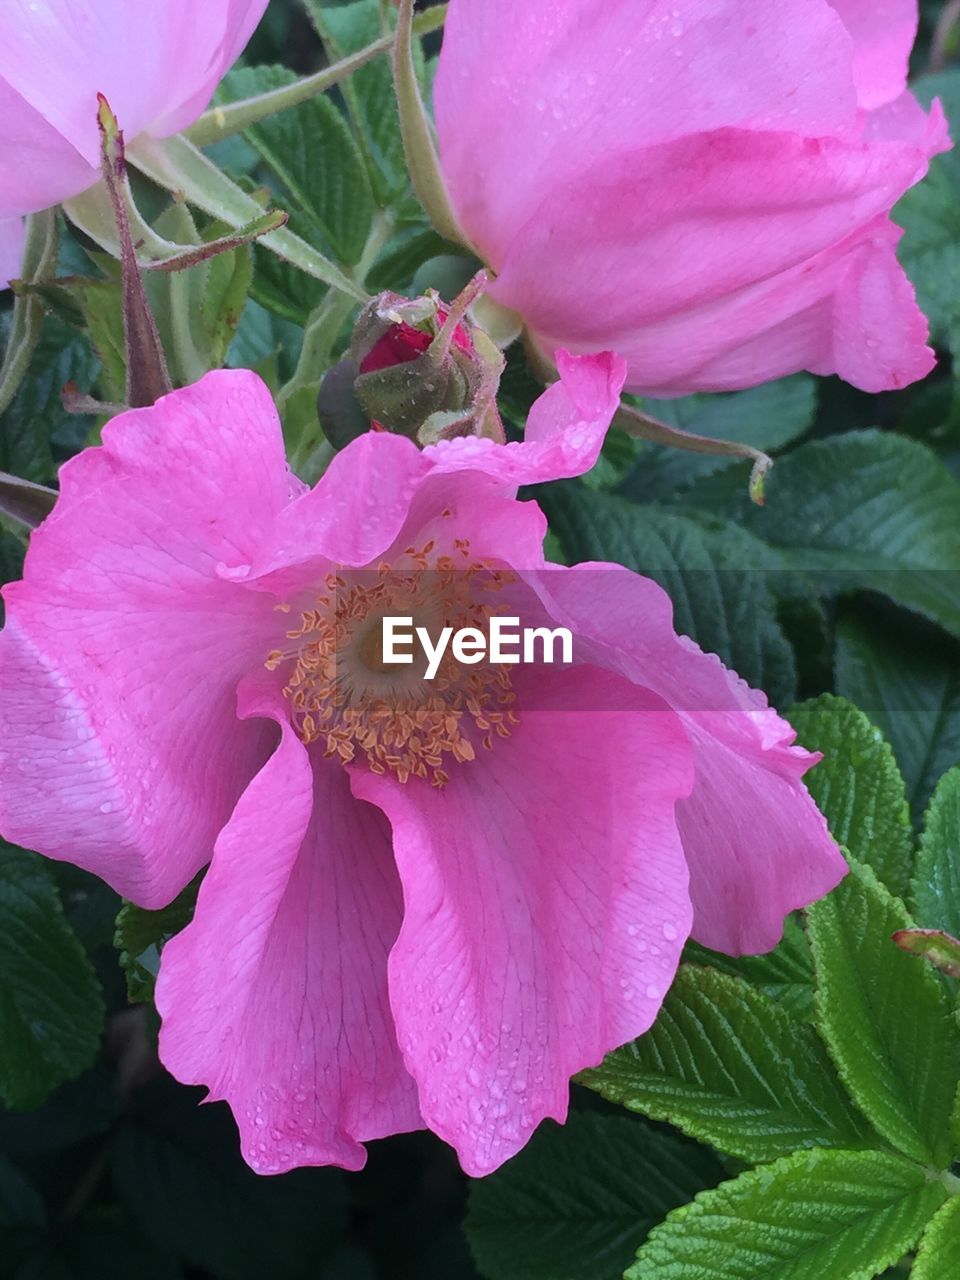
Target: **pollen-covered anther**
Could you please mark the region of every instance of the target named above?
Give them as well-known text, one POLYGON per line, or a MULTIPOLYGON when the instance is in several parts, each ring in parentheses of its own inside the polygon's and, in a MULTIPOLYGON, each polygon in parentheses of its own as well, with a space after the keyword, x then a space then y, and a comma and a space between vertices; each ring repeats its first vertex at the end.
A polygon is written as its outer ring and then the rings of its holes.
POLYGON ((347 763, 362 757, 376 774, 392 773, 403 783, 416 776, 442 788, 450 780, 449 768, 476 760, 478 744, 492 750, 494 737, 506 738, 517 721, 509 667, 499 664, 460 665, 448 647, 432 680, 426 679, 427 654, 414 640, 411 663, 387 662, 383 648, 383 618, 409 617, 435 641, 444 627, 475 628, 486 634, 493 607, 483 600, 513 581, 513 574, 472 558, 469 539, 455 540, 455 556, 437 552, 434 540, 406 548, 395 564, 382 562, 372 571, 339 570, 326 575, 320 594, 301 609, 300 624, 285 633, 289 645, 271 652, 265 660, 269 670, 287 668, 284 692, 291 704, 295 729, 306 744, 320 743, 326 756, 347 763))

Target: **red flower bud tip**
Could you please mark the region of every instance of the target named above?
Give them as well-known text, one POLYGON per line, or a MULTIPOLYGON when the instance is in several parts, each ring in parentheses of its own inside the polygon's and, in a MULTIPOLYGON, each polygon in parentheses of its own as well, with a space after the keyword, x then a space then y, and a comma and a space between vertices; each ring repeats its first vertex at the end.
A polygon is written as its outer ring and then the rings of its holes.
MULTIPOLYGON (((427 331, 415 328, 405 322, 399 322, 384 335, 364 358, 360 366, 360 373, 365 374, 412 361, 427 352, 435 336, 427 331)), ((455 331, 453 341, 455 346, 469 354, 474 353, 474 346, 468 330, 461 323, 455 331)), ((441 328, 450 313, 438 305, 436 315, 437 326, 441 328)))

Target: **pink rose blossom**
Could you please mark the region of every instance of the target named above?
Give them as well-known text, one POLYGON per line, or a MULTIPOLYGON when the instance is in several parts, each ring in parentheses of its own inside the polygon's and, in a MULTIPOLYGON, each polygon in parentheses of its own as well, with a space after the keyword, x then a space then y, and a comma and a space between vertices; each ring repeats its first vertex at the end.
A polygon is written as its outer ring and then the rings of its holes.
POLYGON ((188 127, 204 111, 219 81, 245 45, 266 8, 267 0, 101 0, 4 0, 0 10, 0 217, 41 210, 81 193, 98 179, 100 146, 97 125, 97 93, 105 95, 129 143, 142 133, 162 138, 188 127))
POLYGON ((25 232, 23 220, 18 217, 13 218, 0 218, 0 289, 7 288, 11 280, 17 279, 20 274, 25 232))
POLYGON ((846 868, 800 778, 814 761, 763 698, 673 630, 670 600, 658 586, 615 565, 552 566, 543 561, 544 519, 536 503, 516 501, 516 485, 582 472, 594 463, 626 372, 619 358, 557 353, 561 378, 533 407, 524 444, 460 438, 420 451, 406 438, 370 431, 340 452, 312 491, 288 472, 277 415, 266 387, 250 372, 221 372, 108 423, 102 443, 64 465, 57 508, 33 536, 22 581, 4 588, 7 624, 0 638, 0 828, 7 839, 83 866, 144 907, 162 907, 208 862, 193 923, 164 947, 157 989, 163 1062, 183 1082, 205 1084, 235 1112, 246 1160, 262 1173, 327 1162, 361 1168, 366 1140, 427 1125, 455 1147, 468 1173, 485 1174, 518 1150, 544 1116, 566 1117, 569 1077, 651 1026, 689 935, 735 954, 772 948, 788 912, 832 889, 846 868), (433 694, 385 669, 373 638, 385 612, 460 618, 499 600, 531 622, 571 628, 573 666, 446 667, 433 694))
POLYGON ((927 116, 906 89, 907 58, 917 29, 917 0, 782 0, 764 5, 735 0, 609 0, 451 0, 434 94, 441 162, 453 208, 466 234, 498 276, 491 296, 520 315, 538 347, 550 358, 560 345, 582 353, 614 348, 628 360, 628 390, 665 396, 740 388, 802 369, 839 376, 869 392, 898 388, 927 374, 934 363, 923 316, 895 254, 900 232, 889 217, 892 206, 926 171, 930 157, 950 145, 940 104, 927 116))

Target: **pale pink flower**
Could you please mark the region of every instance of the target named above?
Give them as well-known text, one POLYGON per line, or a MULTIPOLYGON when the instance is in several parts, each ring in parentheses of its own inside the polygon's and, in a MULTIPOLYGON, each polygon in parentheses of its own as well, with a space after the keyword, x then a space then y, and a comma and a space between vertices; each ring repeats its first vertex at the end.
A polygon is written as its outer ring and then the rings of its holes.
POLYGON ((670 600, 656 584, 614 565, 546 566, 542 554, 545 521, 536 503, 515 500, 516 485, 584 471, 593 464, 623 384, 622 360, 558 355, 561 378, 533 407, 524 444, 458 439, 420 451, 406 438, 371 431, 342 450, 312 491, 288 472, 278 419, 267 388, 250 372, 221 372, 107 423, 102 443, 63 466, 58 506, 32 538, 22 581, 5 588, 6 626, 0 638, 0 828, 7 839, 86 868, 144 907, 162 907, 209 861, 193 922, 164 947, 157 989, 161 1057, 175 1076, 231 1104, 247 1161, 262 1173, 327 1162, 359 1169, 367 1140, 426 1125, 453 1145, 468 1173, 486 1174, 519 1149, 543 1117, 565 1118, 570 1076, 651 1026, 688 936, 734 953, 773 947, 786 913, 830 890, 846 868, 800 778, 817 757, 791 745, 794 733, 758 693, 673 631, 670 600), (502 600, 530 621, 572 629, 573 666, 446 667, 436 703, 425 704, 425 685, 384 671, 371 637, 383 612, 448 618, 470 600, 502 600))
POLYGON ((11 281, 18 278, 20 274, 25 232, 23 220, 18 217, 13 218, 0 218, 0 289, 5 289, 11 281))
POLYGON ((453 208, 466 234, 497 274, 491 296, 519 314, 548 359, 560 344, 580 353, 614 349, 628 360, 628 389, 660 396, 740 388, 802 369, 839 376, 872 393, 923 378, 934 362, 914 293, 895 256, 900 232, 888 216, 896 200, 925 174, 930 156, 950 146, 940 104, 927 116, 906 89, 907 58, 917 29, 917 0, 784 0, 763 4, 732 0, 523 0, 451 0, 434 94, 441 162, 453 208))
POLYGON ((221 77, 241 52, 266 8, 267 0, 36 0, 4 0, 0 10, 0 216, 38 211, 79 194, 98 179, 100 146, 97 124, 97 93, 105 95, 130 144, 141 132, 163 138, 192 124, 206 108, 221 77))

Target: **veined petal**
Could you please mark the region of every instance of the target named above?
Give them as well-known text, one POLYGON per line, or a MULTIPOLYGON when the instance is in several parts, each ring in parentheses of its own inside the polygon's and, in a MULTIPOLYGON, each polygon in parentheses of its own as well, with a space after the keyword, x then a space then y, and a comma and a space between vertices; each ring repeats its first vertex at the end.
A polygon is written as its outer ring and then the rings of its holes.
POLYGON ((678 803, 677 818, 690 871, 690 893, 694 908, 693 936, 703 944, 734 955, 767 951, 778 943, 786 914, 828 893, 846 874, 846 863, 800 778, 820 758, 793 745, 796 732, 768 705, 765 695, 750 688, 713 655, 705 654, 690 640, 674 633, 670 597, 656 584, 617 565, 585 564, 569 569, 553 567, 524 579, 537 589, 555 623, 567 625, 575 632, 574 648, 581 661, 602 663, 663 698, 682 719, 694 750, 695 779, 692 794, 678 803))
POLYGON ((518 684, 519 727, 482 757, 454 773, 442 791, 417 782, 406 786, 353 765, 353 793, 382 807, 393 825, 393 842, 405 898, 404 923, 390 959, 390 997, 403 1056, 419 1087, 421 1111, 428 1126, 457 1148, 464 1170, 477 1176, 490 1172, 521 1148, 544 1116, 565 1119, 570 1076, 648 1028, 672 979, 690 923, 687 876, 674 818, 675 801, 690 789, 689 748, 675 718, 663 704, 605 672, 583 669, 529 673, 518 684))
POLYGON ((267 0, 206 0, 199 5, 190 0, 165 0, 161 3, 138 4, 127 0, 97 0, 97 4, 78 4, 70 0, 5 0, 0 20, 0 74, 92 167, 98 165, 97 93, 105 95, 129 141, 156 122, 166 119, 169 132, 190 122, 177 110, 189 102, 196 115, 204 108, 228 63, 247 39, 267 0))
POLYGON ((283 707, 259 680, 244 689, 242 714, 274 718, 282 730, 279 746, 244 793, 217 842, 212 864, 202 884, 194 921, 165 946, 155 996, 163 1020, 159 1055, 181 1082, 208 1085, 211 1099, 227 1100, 239 1126, 244 1157, 258 1173, 278 1173, 297 1166, 332 1163, 359 1170, 366 1160, 363 1141, 421 1127, 414 1083, 403 1066, 397 1046, 387 992, 387 957, 401 924, 402 900, 386 822, 377 810, 353 798, 343 766, 310 754, 288 725, 283 707))
POLYGON ((225 564, 243 568, 295 485, 286 468, 278 420, 266 387, 251 373, 225 371, 106 424, 102 448, 86 450, 61 469, 61 496, 52 514, 33 535, 22 580, 4 588, 8 619, 0 640, 0 753, 0 828, 7 839, 86 868, 144 907, 158 907, 169 901, 210 857, 214 839, 264 755, 263 727, 236 720, 236 687, 241 675, 262 664, 275 643, 278 616, 270 596, 244 591, 220 575, 225 564))

